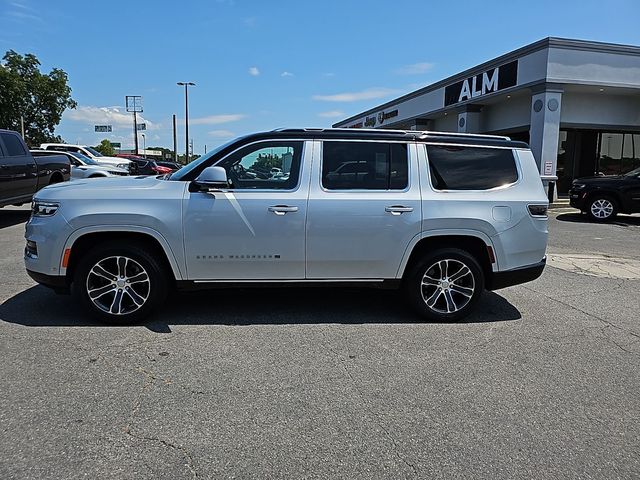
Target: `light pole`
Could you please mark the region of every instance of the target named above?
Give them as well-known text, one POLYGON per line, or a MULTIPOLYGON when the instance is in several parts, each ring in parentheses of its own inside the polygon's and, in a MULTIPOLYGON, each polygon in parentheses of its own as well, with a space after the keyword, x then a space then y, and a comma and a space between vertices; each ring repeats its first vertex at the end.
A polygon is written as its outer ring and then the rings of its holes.
POLYGON ((143 132, 141 135, 143 140, 143 158, 147 159, 146 158, 146 136, 143 132))
POLYGON ((189 163, 190 156, 189 155, 189 135, 188 112, 188 86, 195 86, 195 83, 191 82, 177 82, 177 85, 184 86, 185 96, 185 148, 186 154, 185 159, 185 163, 189 163))

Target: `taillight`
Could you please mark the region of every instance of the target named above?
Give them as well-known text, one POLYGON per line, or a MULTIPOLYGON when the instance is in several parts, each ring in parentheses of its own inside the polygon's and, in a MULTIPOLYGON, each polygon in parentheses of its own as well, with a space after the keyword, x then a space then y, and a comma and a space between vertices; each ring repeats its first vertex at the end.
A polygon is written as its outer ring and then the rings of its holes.
POLYGON ((170 168, 162 166, 156 166, 151 168, 157 173, 160 174, 165 174, 170 173, 173 171, 170 168))
POLYGON ((531 216, 536 217, 547 217, 548 207, 548 205, 544 205, 540 204, 541 205, 528 205, 528 209, 531 216))

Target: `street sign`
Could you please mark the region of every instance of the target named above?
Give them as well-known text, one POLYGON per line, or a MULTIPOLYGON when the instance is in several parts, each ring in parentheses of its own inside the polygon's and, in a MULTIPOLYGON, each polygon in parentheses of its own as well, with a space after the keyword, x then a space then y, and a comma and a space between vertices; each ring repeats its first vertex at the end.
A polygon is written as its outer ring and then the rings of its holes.
POLYGON ((553 174, 553 163, 550 161, 545 161, 544 166, 544 175, 546 175, 548 176, 553 174))
POLYGON ((146 123, 141 123, 137 124, 137 130, 140 131, 146 131, 146 123))
POLYGON ((110 125, 95 125, 95 132, 112 132, 112 126, 110 125))
POLYGON ((162 151, 160 150, 150 150, 146 149, 148 150, 141 150, 139 151, 139 155, 153 156, 162 157, 162 151))
POLYGON ((110 143, 112 147, 120 149, 121 147, 121 143, 119 142, 110 142, 110 143))
POLYGON ((138 113, 143 112, 142 101, 142 96, 126 96, 126 112, 136 112, 138 113))

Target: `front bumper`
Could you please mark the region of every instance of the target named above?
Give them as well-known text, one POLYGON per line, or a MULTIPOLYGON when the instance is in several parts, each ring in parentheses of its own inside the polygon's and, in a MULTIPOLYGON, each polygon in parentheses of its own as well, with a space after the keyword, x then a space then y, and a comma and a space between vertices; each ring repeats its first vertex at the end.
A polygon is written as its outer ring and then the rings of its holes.
POLYGON ((577 209, 584 210, 585 208, 585 200, 587 196, 587 192, 583 189, 584 190, 569 190, 570 206, 577 209))
POLYGON ((70 287, 65 276, 49 275, 27 269, 27 273, 33 280, 42 285, 51 288, 58 293, 70 293, 70 287))
POLYGON ((532 281, 540 277, 546 264, 546 257, 544 257, 542 261, 538 263, 510 270, 498 272, 493 272, 487 287, 488 290, 495 290, 528 282, 532 281))

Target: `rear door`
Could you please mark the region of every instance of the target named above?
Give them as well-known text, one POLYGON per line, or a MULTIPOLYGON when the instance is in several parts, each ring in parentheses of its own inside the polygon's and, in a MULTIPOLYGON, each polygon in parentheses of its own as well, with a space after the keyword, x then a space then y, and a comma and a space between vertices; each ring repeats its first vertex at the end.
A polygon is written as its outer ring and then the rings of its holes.
POLYGON ((410 242, 421 231, 421 200, 415 144, 406 142, 335 140, 315 141, 320 162, 314 162, 308 209, 307 232, 307 279, 388 279, 395 278, 403 255, 410 242))
POLYGON ((37 170, 35 162, 33 158, 26 149, 24 144, 18 134, 11 132, 0 132, 0 141, 3 145, 4 153, 5 154, 0 165, 0 178, 5 185, 4 189, 7 193, 4 198, 13 198, 29 196, 35 192, 37 184, 37 170))

